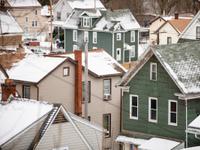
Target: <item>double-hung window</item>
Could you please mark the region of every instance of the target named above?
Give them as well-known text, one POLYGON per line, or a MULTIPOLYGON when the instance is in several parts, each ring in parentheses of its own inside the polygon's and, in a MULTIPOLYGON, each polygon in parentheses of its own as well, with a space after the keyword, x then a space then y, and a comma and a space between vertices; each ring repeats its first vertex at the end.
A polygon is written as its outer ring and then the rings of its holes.
POLYGON ((121 33, 117 33, 116 35, 116 39, 117 41, 121 41, 121 33))
POLYGON ((89 32, 88 31, 84 31, 84 42, 89 42, 89 32))
POLYGON ((136 95, 130 95, 130 119, 134 119, 138 120, 138 96, 136 95))
POLYGON ((169 100, 168 103, 168 124, 171 125, 177 126, 177 116, 178 110, 177 101, 173 100, 169 100))
POLYGON ((73 41, 76 42, 77 42, 77 30, 73 30, 73 41))
POLYGON ((105 135, 106 139, 107 138, 111 137, 111 114, 103 114, 103 125, 104 129, 108 130, 107 131, 105 135))
POLYGON ((157 63, 150 63, 150 80, 157 81, 157 63))
POLYGON ((133 45, 130 51, 130 57, 133 58, 135 57, 135 45, 133 45))
POLYGON ((23 85, 23 87, 22 91, 23 89, 22 94, 23 98, 24 98, 30 99, 30 86, 28 85, 23 85))
POLYGON ((172 44, 172 37, 167 37, 167 44, 172 44))
POLYGON ((63 74, 64 78, 65 76, 69 76, 70 72, 70 68, 68 67, 64 67, 63 70, 63 74))
POLYGON ((83 17, 83 27, 90 27, 90 18, 88 17, 83 17))
POLYGON ((131 31, 130 34, 130 42, 135 42, 135 31, 131 31))
POLYGON ((158 119, 158 99, 153 97, 149 97, 149 111, 148 116, 149 122, 152 122, 157 123, 158 119))
POLYGON ((103 88, 104 100, 110 100, 111 98, 111 79, 104 79, 103 82, 103 88))
POLYGON ((196 39, 200 39, 200 26, 197 26, 196 29, 196 39))
POLYGON ((97 42, 97 32, 93 32, 93 43, 96 44, 97 42))

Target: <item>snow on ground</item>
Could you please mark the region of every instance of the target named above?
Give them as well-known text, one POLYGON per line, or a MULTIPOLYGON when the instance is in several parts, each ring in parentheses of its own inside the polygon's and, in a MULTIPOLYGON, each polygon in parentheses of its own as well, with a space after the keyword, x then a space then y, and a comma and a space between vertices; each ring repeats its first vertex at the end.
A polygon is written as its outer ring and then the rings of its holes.
POLYGON ((19 62, 13 65, 13 66, 8 72, 10 78, 16 80, 31 82, 36 83, 38 82, 49 73, 59 65, 66 60, 64 58, 48 57, 40 56, 33 54, 27 54, 24 59, 23 59, 19 62))
POLYGON ((53 106, 48 104, 44 102, 39 102, 35 100, 14 100, 9 103, 5 105, 0 104, 0 145, 1 145, 7 141, 12 138, 25 129, 36 121, 41 118, 52 110, 53 106))

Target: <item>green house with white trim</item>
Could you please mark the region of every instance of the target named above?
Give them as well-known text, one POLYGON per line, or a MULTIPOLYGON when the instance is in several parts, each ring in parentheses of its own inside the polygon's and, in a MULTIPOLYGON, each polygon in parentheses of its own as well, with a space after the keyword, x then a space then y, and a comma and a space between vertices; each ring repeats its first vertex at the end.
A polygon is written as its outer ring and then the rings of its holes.
POLYGON ((136 60, 138 59, 138 50, 139 36, 138 38, 140 26, 135 18, 130 11, 131 10, 125 9, 111 11, 109 10, 104 10, 104 11, 96 9, 74 9, 73 11, 64 24, 62 24, 62 28, 64 28, 64 47, 66 51, 72 51, 76 49, 85 49, 85 42, 88 42, 88 50, 103 48, 104 49, 119 62, 124 63, 136 60))
MULTIPOLYGON (((189 146, 200 145, 199 135, 197 135, 186 133, 188 125, 200 114, 200 42, 188 42, 182 43, 155 47, 148 50, 140 61, 125 74, 119 84, 122 88, 122 104, 121 127, 122 125, 121 135, 130 138, 134 138, 149 139, 153 137, 158 137, 183 142, 186 147, 189 146)), ((128 145, 139 147, 136 143, 130 141, 128 145)), ((124 145, 127 145, 126 140, 124 145)))

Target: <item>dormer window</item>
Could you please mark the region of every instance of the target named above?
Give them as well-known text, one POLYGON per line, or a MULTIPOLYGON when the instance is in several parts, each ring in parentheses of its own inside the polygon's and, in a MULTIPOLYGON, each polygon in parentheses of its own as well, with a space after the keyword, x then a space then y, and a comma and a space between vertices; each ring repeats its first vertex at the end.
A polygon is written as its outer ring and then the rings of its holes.
POLYGON ((83 24, 82 22, 83 26, 84 27, 90 27, 90 18, 88 17, 83 17, 83 24))

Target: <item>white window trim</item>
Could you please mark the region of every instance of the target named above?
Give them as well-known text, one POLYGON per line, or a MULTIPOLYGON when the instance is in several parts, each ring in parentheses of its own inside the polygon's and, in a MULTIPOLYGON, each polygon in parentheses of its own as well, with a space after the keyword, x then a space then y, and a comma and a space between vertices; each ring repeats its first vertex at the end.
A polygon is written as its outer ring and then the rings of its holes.
POLYGON ((131 31, 131 33, 130 33, 130 42, 135 42, 135 31, 131 31), (134 38, 133 38, 134 37, 134 38), (133 40, 134 39, 134 40, 133 40))
POLYGON ((116 39, 117 41, 121 41, 121 33, 116 33, 116 39))
POLYGON ((154 97, 149 97, 148 104, 148 121, 153 123, 157 123, 158 121, 158 98, 154 97), (150 106, 151 102, 152 99, 156 100, 156 109, 157 107, 156 112, 156 120, 152 120, 150 116, 151 114, 151 104, 150 106))
POLYGON ((93 43, 96 44, 97 42, 97 32, 93 32, 93 43), (96 42, 95 40, 96 38, 96 42))
POLYGON ((130 58, 135 58, 135 45, 133 45, 134 47, 134 49, 131 49, 130 52, 130 58), (131 54, 134 50, 134 55, 132 56, 131 54))
POLYGON ((84 31, 84 42, 89 42, 89 32, 88 31, 84 31))
POLYGON ((155 81, 157 81, 157 63, 150 63, 150 80, 155 81), (156 65, 156 79, 152 79, 152 66, 155 65, 156 65))
POLYGON ((77 42, 77 30, 73 30, 73 41, 76 42, 77 42))
POLYGON ((91 22, 89 17, 83 17, 83 27, 90 27, 90 24, 91 22))
POLYGON ((177 126, 178 126, 178 101, 174 100, 168 100, 168 125, 177 126), (175 102, 176 104, 176 123, 174 123, 170 122, 171 118, 169 117, 171 117, 170 113, 172 112, 170 110, 171 106, 171 102, 175 102))
POLYGON ((121 61, 121 53, 122 52, 121 48, 117 48, 116 51, 116 59, 117 61, 121 61), (119 53, 120 57, 119 60, 117 56, 118 56, 117 52, 119 51, 121 52, 119 52, 120 54, 119 53))
POLYGON ((139 110, 139 103, 138 102, 139 102, 138 98, 139 100, 138 95, 136 95, 130 94, 129 99, 129 105, 130 103, 129 111, 129 115, 130 119, 138 120, 138 118, 139 112, 138 114, 139 110), (138 117, 132 116, 132 97, 137 97, 137 116, 138 117))

